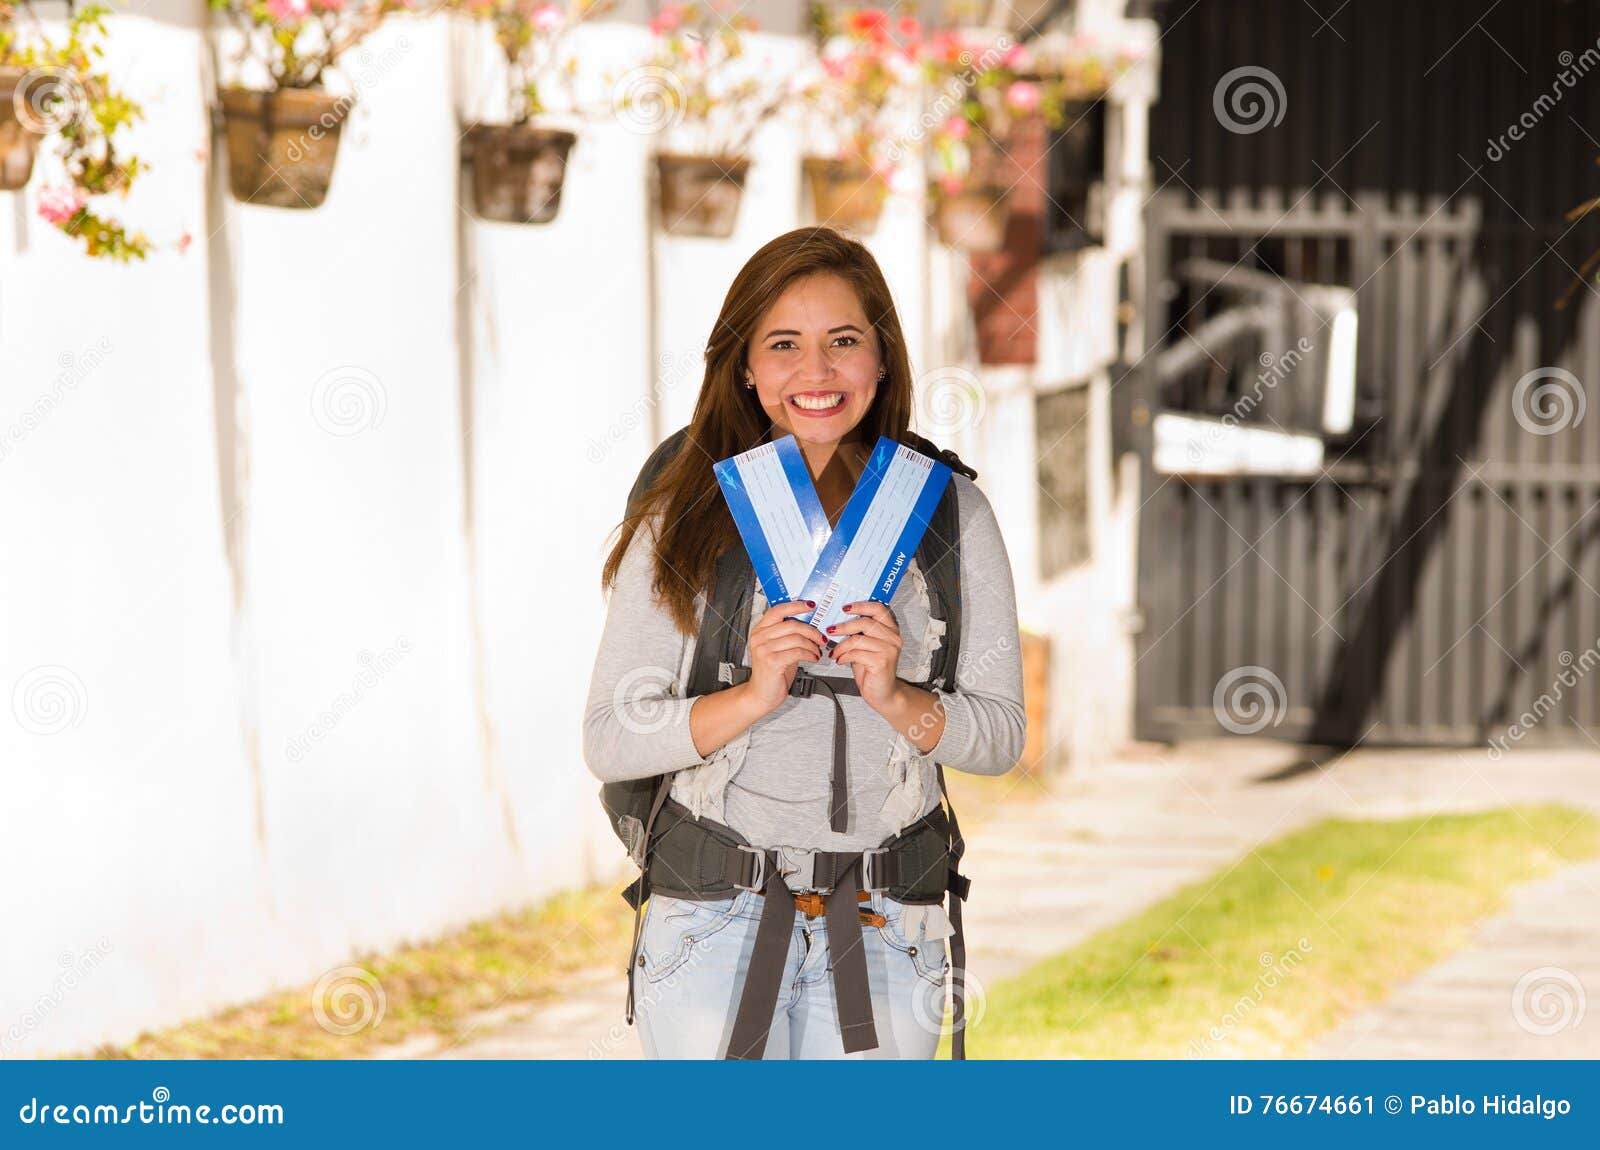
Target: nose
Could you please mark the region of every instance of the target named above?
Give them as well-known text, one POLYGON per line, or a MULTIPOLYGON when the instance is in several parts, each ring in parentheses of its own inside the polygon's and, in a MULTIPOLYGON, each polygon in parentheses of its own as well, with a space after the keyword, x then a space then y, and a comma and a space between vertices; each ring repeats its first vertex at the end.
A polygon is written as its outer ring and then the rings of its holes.
POLYGON ((804 357, 804 378, 809 379, 815 379, 825 382, 831 379, 833 375, 833 365, 825 349, 819 346, 814 346, 810 352, 804 357))

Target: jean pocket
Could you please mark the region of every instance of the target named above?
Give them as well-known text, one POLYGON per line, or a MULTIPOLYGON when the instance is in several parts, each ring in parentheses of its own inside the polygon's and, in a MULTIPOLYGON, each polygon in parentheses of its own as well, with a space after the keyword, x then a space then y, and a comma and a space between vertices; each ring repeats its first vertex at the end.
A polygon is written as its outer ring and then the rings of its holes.
POLYGON ((691 900, 656 894, 650 898, 641 934, 638 966, 646 979, 652 983, 669 977, 687 962, 697 946, 702 945, 728 926, 736 916, 738 898, 715 900, 691 900))
POLYGON ((885 924, 879 930, 882 939, 890 949, 909 960, 918 976, 933 984, 942 985, 948 972, 949 966, 946 940, 941 938, 931 939, 926 938, 926 923, 919 924, 914 937, 908 937, 904 927, 904 905, 886 897, 883 901, 885 924))

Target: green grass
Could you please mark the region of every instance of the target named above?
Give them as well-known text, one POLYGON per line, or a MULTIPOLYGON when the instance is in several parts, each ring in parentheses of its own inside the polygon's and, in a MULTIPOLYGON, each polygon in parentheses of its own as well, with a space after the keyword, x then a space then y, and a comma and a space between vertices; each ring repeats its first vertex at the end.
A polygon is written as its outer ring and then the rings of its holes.
POLYGON ((1461 946, 1477 921, 1501 908, 1512 886, 1600 853, 1600 820, 1569 807, 1546 805, 1389 821, 1326 820, 1258 848, 1233 865, 999 985, 989 987, 983 1011, 968 1031, 968 1056, 996 1058, 1112 1057, 1147 1058, 1296 1056, 1314 1038, 1461 946))
POLYGON ((473 1014, 489 1007, 544 1000, 556 995, 571 974, 600 967, 615 968, 619 1022, 625 988, 623 969, 632 928, 632 913, 611 886, 556 895, 535 907, 483 920, 429 942, 381 954, 357 955, 343 965, 364 969, 382 990, 382 1017, 374 1009, 379 998, 373 982, 359 975, 331 981, 318 992, 319 980, 226 1011, 214 1017, 143 1035, 125 1046, 105 1046, 94 1052, 95 1057, 144 1059, 345 1058, 372 1055, 386 1045, 422 1035, 454 1038, 473 1014), (332 1030, 319 1020, 314 997, 323 1017, 333 1024, 332 1030))

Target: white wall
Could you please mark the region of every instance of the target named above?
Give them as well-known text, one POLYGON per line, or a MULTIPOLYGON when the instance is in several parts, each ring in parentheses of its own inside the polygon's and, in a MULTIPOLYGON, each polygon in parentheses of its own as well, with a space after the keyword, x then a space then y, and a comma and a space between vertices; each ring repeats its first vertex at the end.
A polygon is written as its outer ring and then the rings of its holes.
MULTIPOLYGON (((33 214, 41 182, 0 199, 0 686, 0 918, 0 1056, 35 1056, 82 1049, 313 979, 362 950, 417 940, 578 882, 619 876, 622 862, 580 755, 580 714, 604 611, 597 574, 636 468, 660 434, 686 423, 704 370, 699 352, 733 273, 759 245, 803 220, 795 126, 774 122, 760 135, 737 233, 727 242, 653 235, 645 198, 649 140, 611 122, 581 128, 557 221, 541 228, 478 222, 457 209, 457 115, 494 115, 500 89, 483 35, 439 18, 390 22, 366 46, 383 68, 360 92, 325 205, 293 212, 233 202, 208 123, 207 9, 197 0, 160 0, 112 20, 108 65, 147 112, 133 145, 151 165, 120 212, 164 246, 143 265, 90 262, 33 214)), ((893 286, 921 373, 948 368, 972 347, 957 257, 927 245, 918 202, 893 197, 872 246, 893 286)), ((983 471, 1016 554, 1033 554, 1031 400, 998 390, 983 423, 951 441, 983 471)), ((586 29, 585 58, 627 61, 645 39, 636 24, 586 29)), ((1031 584, 1018 564, 1027 624, 1074 628, 1071 603, 1031 584)), ((804 42, 762 34, 754 49, 790 62, 804 42)))
POLYGON ((1011 493, 997 508, 1017 569, 1022 625, 1052 639, 1046 764, 1066 768, 1107 754, 1133 737, 1137 518, 1141 500, 1136 459, 1111 457, 1111 366, 1122 352, 1115 343, 1118 265, 1132 259, 1136 302, 1143 247, 1142 207, 1151 192, 1147 140, 1149 108, 1155 99, 1159 63, 1158 28, 1150 21, 1121 19, 1124 0, 1094 0, 1080 4, 1075 30, 1093 34, 1102 45, 1124 44, 1142 49, 1146 58, 1115 83, 1109 94, 1108 192, 1104 245, 1047 260, 1040 270, 1037 362, 1024 368, 988 369, 984 375, 993 427, 989 440, 995 464, 1013 473, 996 481, 1011 493), (1047 580, 1041 576, 1038 545, 1039 501, 1034 394, 1069 387, 1086 388, 1090 561, 1047 580))

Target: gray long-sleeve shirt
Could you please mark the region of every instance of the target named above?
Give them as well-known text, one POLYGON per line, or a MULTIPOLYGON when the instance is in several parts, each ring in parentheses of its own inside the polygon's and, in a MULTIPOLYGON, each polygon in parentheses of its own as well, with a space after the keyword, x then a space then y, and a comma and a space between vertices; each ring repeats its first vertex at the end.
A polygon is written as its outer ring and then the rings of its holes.
MULTIPOLYGON (((695 750, 688 720, 695 699, 683 697, 697 638, 681 634, 652 592, 654 531, 646 524, 629 543, 609 600, 584 716, 583 753, 590 771, 602 781, 620 781, 676 771, 671 794, 694 812, 731 826, 755 845, 854 850, 877 846, 939 804, 934 763, 975 774, 1000 775, 1020 761, 1026 734, 1020 643, 1011 565, 992 507, 975 482, 958 473, 950 478, 957 488, 961 542, 962 638, 955 690, 935 689, 945 713, 945 728, 933 750, 925 755, 858 696, 839 696, 847 727, 850 824, 845 833, 830 830, 827 810, 835 705, 823 691, 806 698, 790 697, 734 739, 703 757, 695 750)), ((931 617, 925 576, 913 558, 888 602, 903 639, 896 675, 913 684, 929 679, 932 653, 943 640, 945 620, 931 617)), ((849 678, 851 669, 829 661, 800 663, 811 674, 849 678)), ((768 605, 758 585, 752 607, 752 628, 768 605)), ((699 596, 696 618, 703 614, 705 597, 699 596)))

